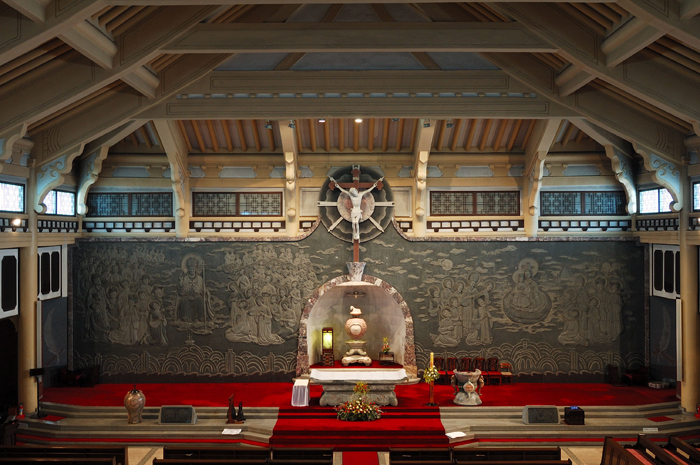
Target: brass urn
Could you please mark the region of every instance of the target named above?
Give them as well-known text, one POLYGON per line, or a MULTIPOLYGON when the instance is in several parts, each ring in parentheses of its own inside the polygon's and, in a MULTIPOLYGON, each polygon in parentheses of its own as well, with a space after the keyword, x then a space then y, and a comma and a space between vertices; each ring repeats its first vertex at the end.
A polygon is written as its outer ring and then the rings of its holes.
POLYGON ((145 406, 146 398, 142 391, 137 389, 135 384, 133 389, 127 392, 124 398, 124 404, 128 414, 128 424, 137 424, 142 422, 142 412, 145 406))

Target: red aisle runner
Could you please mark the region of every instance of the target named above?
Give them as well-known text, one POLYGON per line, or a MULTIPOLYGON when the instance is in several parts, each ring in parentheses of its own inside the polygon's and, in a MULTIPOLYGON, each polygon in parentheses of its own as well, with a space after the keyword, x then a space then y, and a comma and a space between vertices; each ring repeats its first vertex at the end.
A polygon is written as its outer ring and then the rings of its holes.
POLYGON ((378 465, 378 453, 375 451, 346 451, 342 453, 342 465, 378 465))

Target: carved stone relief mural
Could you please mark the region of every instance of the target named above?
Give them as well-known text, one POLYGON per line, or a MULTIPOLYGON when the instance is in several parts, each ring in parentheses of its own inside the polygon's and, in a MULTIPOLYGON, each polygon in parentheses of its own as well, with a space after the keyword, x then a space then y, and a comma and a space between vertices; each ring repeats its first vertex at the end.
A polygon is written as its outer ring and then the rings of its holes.
MULTIPOLYGON (((347 273, 345 264, 352 255, 352 246, 335 238, 321 227, 308 237, 298 241, 103 241, 99 240, 79 241, 73 255, 74 359, 77 366, 99 363, 105 375, 116 379, 201 376, 229 376, 258 380, 290 378, 297 370, 301 312, 322 285, 347 273)), ((366 273, 386 282, 402 296, 412 321, 418 371, 424 367, 423 358, 431 351, 448 356, 497 356, 512 363, 518 374, 557 373, 604 373, 608 362, 624 367, 644 359, 643 267, 642 248, 631 242, 610 240, 588 241, 531 241, 407 240, 391 227, 381 237, 360 245, 366 273)))

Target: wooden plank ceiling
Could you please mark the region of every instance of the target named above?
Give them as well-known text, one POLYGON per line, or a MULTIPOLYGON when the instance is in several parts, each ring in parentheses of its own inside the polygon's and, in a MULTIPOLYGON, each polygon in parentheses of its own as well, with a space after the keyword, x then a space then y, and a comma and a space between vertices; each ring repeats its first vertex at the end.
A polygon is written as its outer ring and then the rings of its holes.
MULTIPOLYGON (((406 118, 371 118, 357 122, 353 119, 311 119, 295 120, 293 124, 300 152, 324 154, 337 153, 413 153, 419 119, 406 118)), ((533 131, 535 120, 527 119, 456 119, 426 121, 422 124, 436 125, 432 145, 432 153, 523 153, 533 131)), ((178 124, 190 153, 235 154, 282 153, 279 124, 289 125, 290 121, 248 120, 179 120, 178 124)), ((122 142, 135 149, 144 148, 150 150, 161 145, 158 134, 152 122, 148 122, 125 138, 122 142)), ((567 120, 560 125, 555 142, 562 149, 575 151, 591 138, 567 120)))

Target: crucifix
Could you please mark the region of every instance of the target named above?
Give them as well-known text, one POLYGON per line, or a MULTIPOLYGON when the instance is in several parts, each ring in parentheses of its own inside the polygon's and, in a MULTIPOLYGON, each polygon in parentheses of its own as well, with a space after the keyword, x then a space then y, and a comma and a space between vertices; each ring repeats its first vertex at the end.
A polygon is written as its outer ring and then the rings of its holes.
POLYGON ((359 263, 360 223, 368 220, 381 231, 385 232, 383 228, 372 216, 375 206, 393 206, 395 202, 376 202, 371 194, 374 189, 379 191, 383 189, 383 177, 373 183, 369 182, 360 182, 360 165, 354 165, 352 171, 352 182, 338 182, 329 175, 330 181, 328 188, 333 191, 339 190, 340 194, 336 202, 321 201, 318 206, 336 206, 341 216, 328 228, 331 232, 343 219, 352 223, 353 261, 359 263))

